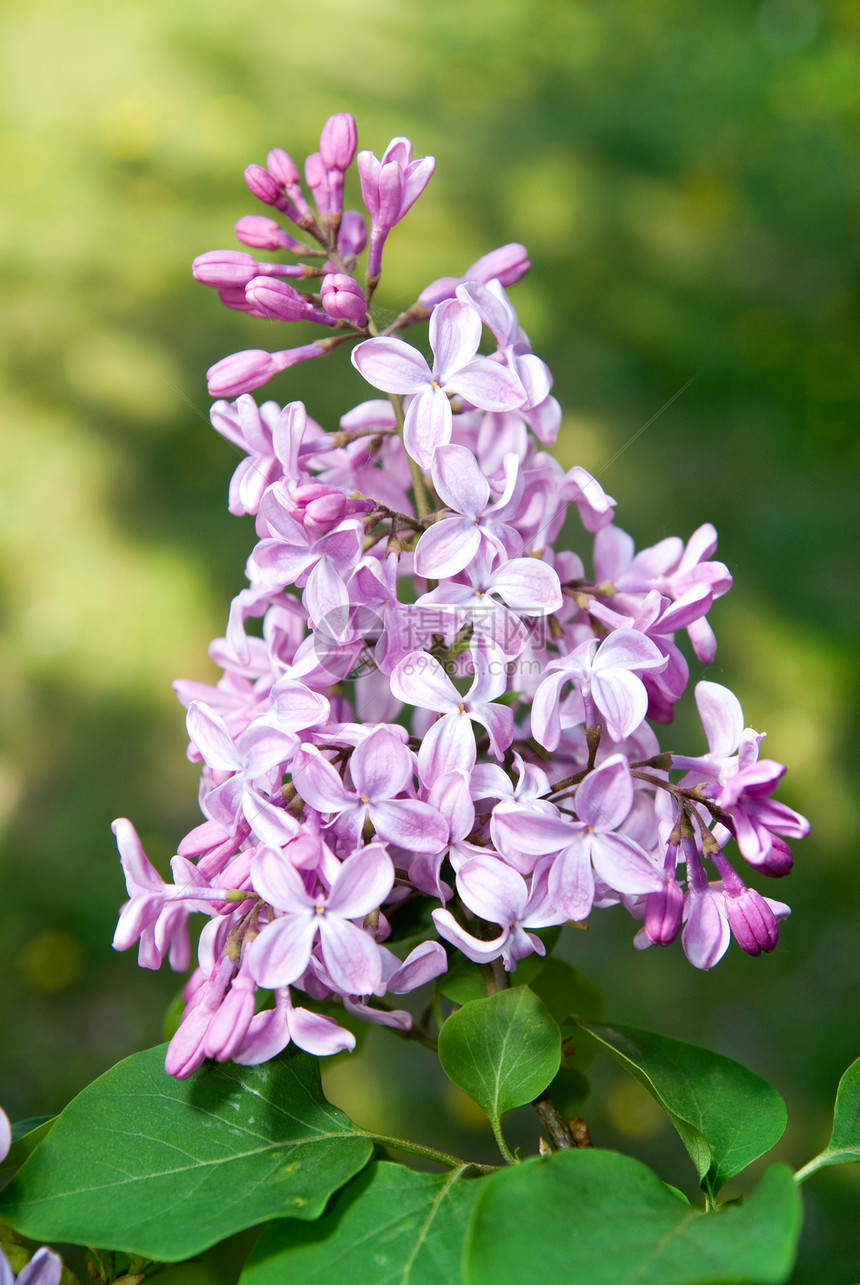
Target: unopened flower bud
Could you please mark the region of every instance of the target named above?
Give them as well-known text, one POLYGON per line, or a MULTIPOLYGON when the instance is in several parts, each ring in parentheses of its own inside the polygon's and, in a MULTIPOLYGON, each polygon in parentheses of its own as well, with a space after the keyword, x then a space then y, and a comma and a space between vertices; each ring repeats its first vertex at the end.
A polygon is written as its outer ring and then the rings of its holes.
POLYGON ((440 302, 454 297, 458 285, 469 282, 486 283, 496 278, 502 286, 507 287, 516 283, 530 268, 526 247, 518 243, 511 243, 496 249, 481 257, 467 269, 461 278, 443 277, 428 285, 421 293, 418 302, 430 309, 440 302))
POLYGON ((321 296, 323 307, 330 316, 338 320, 345 319, 363 327, 367 319, 367 301, 361 286, 349 275, 342 273, 330 273, 323 280, 321 288, 321 296))
POLYGON ((259 262, 250 255, 240 251, 217 250, 207 252, 194 259, 192 266, 192 272, 195 279, 204 284, 218 288, 244 287, 252 278, 260 276, 282 277, 287 276, 304 276, 303 265, 289 265, 259 262))
POLYGON ((675 940, 682 928, 684 898, 683 891, 673 879, 659 891, 648 894, 646 902, 645 927, 648 937, 654 944, 667 945, 675 940))
POLYGON ((298 187, 300 183, 300 174, 291 157, 283 149, 277 148, 270 151, 267 156, 267 168, 269 173, 287 190, 298 187))
POLYGON ((745 888, 738 894, 726 892, 724 903, 726 916, 735 939, 746 953, 753 956, 770 952, 775 948, 778 938, 778 927, 776 917, 765 899, 755 889, 745 888))
POLYGON ((793 857, 791 848, 781 837, 774 835, 771 840, 771 847, 763 861, 756 863, 756 868, 767 876, 779 878, 789 874, 793 866, 793 857))
POLYGON ((305 179, 312 192, 320 214, 324 216, 329 212, 330 206, 329 179, 327 170, 319 153, 312 153, 307 158, 305 164, 305 179))
POLYGON ((284 282, 273 280, 265 276, 256 276, 246 284, 246 298, 264 315, 277 320, 290 321, 310 320, 327 325, 333 325, 334 321, 328 314, 313 306, 307 297, 284 282))
POLYGON ((313 536, 317 538, 329 531, 342 519, 347 506, 347 500, 342 491, 338 491, 319 483, 309 483, 297 486, 290 497, 290 507, 294 509, 294 515, 313 536))
POLYGON ((323 127, 320 139, 320 153, 324 164, 328 170, 336 170, 342 173, 348 169, 354 156, 357 143, 356 122, 350 113, 337 113, 329 118, 323 127))
POLYGON ((261 215, 246 215, 237 220, 234 230, 237 237, 241 242, 254 248, 269 250, 287 249, 293 251, 300 251, 305 247, 280 228, 276 221, 261 215))
POLYGON ((346 258, 355 257, 365 249, 368 235, 366 221, 358 211, 348 210, 343 215, 337 238, 338 249, 342 257, 346 258))
POLYGON ((244 171, 245 182, 252 194, 264 203, 285 210, 289 203, 283 195, 281 186, 275 178, 263 167, 257 164, 250 164, 244 171))
POLYGON ((269 353, 262 350, 246 350, 232 354, 213 365, 207 372, 208 390, 212 397, 232 398, 257 388, 268 382, 276 374, 302 361, 322 355, 327 349, 316 342, 275 353, 269 353))

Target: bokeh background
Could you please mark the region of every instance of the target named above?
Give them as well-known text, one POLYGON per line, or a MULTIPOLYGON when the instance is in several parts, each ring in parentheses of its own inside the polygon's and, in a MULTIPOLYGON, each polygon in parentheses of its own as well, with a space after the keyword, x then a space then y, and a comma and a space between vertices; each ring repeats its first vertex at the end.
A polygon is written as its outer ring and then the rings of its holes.
MULTIPOLYGON (((173 677, 215 679, 205 647, 224 628, 228 600, 241 586, 253 528, 226 513, 226 484, 237 458, 209 427, 204 369, 234 349, 285 344, 190 280, 189 261, 205 249, 234 246, 232 222, 254 209, 241 169, 276 145, 304 157, 330 112, 353 111, 363 146, 379 152, 401 132, 439 162, 430 188, 389 242, 380 306, 400 310, 429 279, 460 271, 487 249, 515 239, 528 244, 534 268, 513 297, 535 348, 552 366, 565 415, 558 456, 591 469, 618 500, 618 521, 644 545, 713 520, 736 587, 712 612, 721 647, 709 676, 738 690, 749 725, 769 731, 766 753, 791 765, 780 797, 809 815, 814 827, 788 883, 763 889, 794 906, 775 956, 751 961, 734 948, 711 975, 693 971, 677 949, 636 954, 623 911, 595 915, 589 934, 572 934, 566 955, 607 990, 612 1015, 739 1057, 787 1096, 792 1124, 776 1155, 797 1167, 825 1144, 838 1075, 860 1052, 860 868, 857 861, 856 710, 858 482, 858 329, 855 155, 860 79, 860 9, 846 0, 433 0, 331 0, 316 6, 285 0, 34 0, 0 14, 2 334, 0 769, 0 1098, 13 1118, 54 1111, 117 1058, 156 1042, 177 978, 143 972, 109 946, 123 889, 109 821, 129 815, 161 869, 196 818, 196 770, 185 761, 184 717, 170 690, 173 677)), ((430 1056, 386 1037, 329 1073, 329 1094, 361 1122, 490 1155, 492 1143, 466 1102, 437 1080, 430 1056)), ((805 1187, 807 1225, 795 1281, 848 1285, 860 1278, 858 1173, 829 1170, 805 1187)), ((689 1190, 681 1144, 609 1061, 595 1065, 595 1095, 584 1111, 598 1143, 632 1150, 689 1190)), ((331 425, 363 392, 341 352, 281 376, 266 395, 305 399, 316 418, 331 425)), ((670 743, 686 751, 705 747, 689 716, 670 743)), ((513 1124, 533 1148, 534 1126, 513 1124)))

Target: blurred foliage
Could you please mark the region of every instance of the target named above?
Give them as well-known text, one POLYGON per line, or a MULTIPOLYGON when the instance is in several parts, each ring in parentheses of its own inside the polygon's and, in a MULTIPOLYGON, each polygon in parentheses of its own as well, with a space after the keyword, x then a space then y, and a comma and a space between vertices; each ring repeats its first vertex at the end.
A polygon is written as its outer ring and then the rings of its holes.
MULTIPOLYGON (((253 530, 225 513, 232 450, 209 429, 204 369, 233 349, 284 344, 189 280, 188 261, 203 249, 233 246, 232 222, 254 209, 240 172, 274 145, 304 156, 331 111, 353 110, 363 145, 378 152, 401 132, 439 160, 431 187, 389 242, 380 304, 395 312, 427 282, 512 239, 529 245, 534 270, 514 292, 523 325, 552 369, 566 416, 558 455, 589 467, 619 501, 618 520, 643 545, 714 520, 737 587, 712 613, 721 648, 710 676, 739 690, 748 723, 769 730, 767 753, 791 765, 781 797, 810 815, 815 827, 782 894, 794 908, 774 957, 750 961, 734 948, 712 975, 696 974, 677 949, 636 954, 624 913, 596 915, 589 934, 572 934, 567 954, 607 990, 611 1015, 733 1055, 773 1081, 789 1100, 793 1122, 777 1155, 799 1166, 826 1142, 834 1086, 858 1049, 860 879, 852 843, 859 815, 852 753, 856 720, 858 393, 854 132, 860 95, 860 9, 850 0, 496 0, 491 9, 475 0, 330 0, 322 7, 270 0, 29 1, 0 15, 2 168, 3 504, 0 508, 2 932, 0 936, 0 1099, 14 1117, 52 1111, 120 1056, 156 1041, 177 979, 143 974, 108 946, 123 888, 108 823, 128 814, 161 869, 196 816, 196 770, 184 760, 184 718, 169 689, 173 677, 213 678, 205 651, 242 579, 253 530)), ((394 1133, 419 1111, 418 1131, 441 1146, 476 1127, 471 1106, 440 1085, 426 1053, 373 1032, 360 1059, 332 1067, 329 1088, 343 1108, 394 1133)), ((850 1239, 860 1188, 853 1170, 816 1177, 804 1190, 809 1224, 796 1281, 852 1282, 860 1270, 850 1239)), ((607 1061, 587 1116, 597 1142, 628 1146, 678 1183, 682 1164, 672 1134, 607 1061)), ((328 424, 363 394, 342 352, 279 377, 269 396, 299 396, 328 424)), ((698 748, 702 735, 688 715, 672 743, 698 748)), ((523 1120, 523 1143, 534 1148, 534 1126, 523 1120)))

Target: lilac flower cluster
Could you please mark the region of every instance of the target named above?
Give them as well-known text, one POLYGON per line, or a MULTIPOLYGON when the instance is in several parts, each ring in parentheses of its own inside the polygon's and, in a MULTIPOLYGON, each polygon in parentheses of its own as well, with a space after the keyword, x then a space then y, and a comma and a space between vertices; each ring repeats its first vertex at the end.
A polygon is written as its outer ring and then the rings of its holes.
POLYGON ((394 138, 380 159, 360 151, 357 166, 365 212, 343 211, 343 183, 356 149, 355 122, 345 113, 331 118, 304 170, 311 206, 292 159, 279 149, 245 172, 250 192, 293 224, 249 214, 235 225, 244 245, 291 255, 290 263, 260 262, 244 252, 214 251, 195 260, 194 273, 229 305, 269 319, 314 322, 333 334, 283 351, 234 353, 209 371, 212 411, 213 426, 246 455, 230 482, 229 511, 255 515, 257 539, 223 636, 209 650, 224 673, 216 685, 176 683, 187 717, 191 758, 202 763, 200 802, 205 821, 180 842, 168 885, 150 865, 129 820, 113 823, 129 890, 113 944, 123 950, 138 942, 142 966, 189 966, 188 914, 207 915, 166 1069, 185 1077, 207 1057, 257 1064, 292 1042, 317 1055, 352 1048, 355 1038, 322 1008, 333 1003, 371 1022, 409 1029, 411 1016, 383 1001, 440 976, 449 964, 443 941, 479 964, 515 969, 519 960, 545 948, 538 931, 620 902, 640 924, 637 947, 681 941, 692 964, 710 969, 734 938, 750 955, 772 950, 788 907, 750 888, 725 855, 732 839, 745 863, 765 876, 787 875, 793 861, 787 841, 807 832, 806 820, 770 796, 785 768, 758 756, 761 735, 745 727, 737 697, 717 683, 700 682, 694 691, 709 750, 693 757, 662 751, 651 722, 667 724, 688 683, 688 664, 675 639, 685 630, 699 662, 712 661, 716 644, 706 614, 731 583, 710 525, 639 551, 613 520, 615 502, 583 467, 563 471, 549 453, 561 420, 549 370, 532 351, 505 291, 529 268, 523 246, 502 246, 457 277, 434 282, 380 334, 371 311, 387 236, 428 184, 435 161, 413 159, 409 140, 394 138), (301 402, 257 404, 248 392, 281 370, 351 339, 353 365, 382 394, 353 407, 331 432, 312 421, 301 402), (402 961, 385 943, 416 899, 430 899, 433 926, 402 961), (553 547, 572 505, 590 543, 590 574, 579 554, 553 547), (429 319, 429 360, 399 332, 429 319), (369 247, 363 285, 355 276, 357 257, 369 247))

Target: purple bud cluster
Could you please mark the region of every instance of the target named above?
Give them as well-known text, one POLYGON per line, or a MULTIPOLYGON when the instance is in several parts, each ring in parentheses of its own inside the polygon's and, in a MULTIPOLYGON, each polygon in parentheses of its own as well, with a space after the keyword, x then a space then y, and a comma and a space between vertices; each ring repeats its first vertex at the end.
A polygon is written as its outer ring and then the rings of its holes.
POLYGON ((331 118, 305 168, 306 199, 298 169, 283 150, 245 172, 251 192, 294 224, 297 236, 258 214, 238 220, 242 243, 324 263, 261 264, 245 252, 215 251, 196 259, 194 273, 229 305, 256 315, 335 327, 337 336, 274 353, 251 350, 226 358, 209 372, 214 404, 213 427, 246 455, 229 485, 229 512, 255 516, 257 539, 222 636, 209 649, 224 674, 215 685, 178 681, 194 761, 201 762, 201 824, 180 842, 167 884, 149 863, 129 820, 113 823, 129 892, 113 942, 119 950, 137 943, 143 967, 189 967, 188 915, 205 915, 182 1021, 166 1055, 169 1073, 186 1077, 207 1057, 257 1064, 293 1043, 317 1055, 352 1048, 355 1038, 330 1015, 332 1003, 366 1020, 408 1030, 412 1016, 387 1001, 443 974, 455 950, 477 963, 515 969, 520 958, 546 950, 538 932, 619 903, 641 924, 635 945, 681 943, 693 965, 712 968, 733 938, 750 955, 772 950, 788 907, 750 888, 728 859, 727 848, 760 874, 778 878, 791 870, 790 840, 807 833, 806 820, 771 797, 784 767, 758 757, 761 735, 745 727, 737 697, 718 683, 700 682, 694 691, 709 752, 693 757, 662 750, 652 723, 668 724, 689 680, 688 663, 676 639, 685 632, 699 662, 712 661, 716 643, 706 616, 731 583, 710 525, 639 551, 614 521, 615 502, 582 466, 564 471, 549 453, 561 420, 548 368, 532 351, 505 290, 529 267, 523 247, 511 244, 482 257, 461 277, 436 280, 385 331, 377 332, 372 309, 386 238, 430 181, 434 160, 413 160, 409 140, 394 138, 381 158, 360 151, 357 166, 366 215, 342 209, 344 180, 356 150, 355 122, 344 113, 331 118), (352 362, 374 392, 329 431, 312 420, 301 402, 257 404, 248 392, 279 371, 353 338, 352 362), (421 900, 433 907, 421 939, 403 960, 392 950, 421 900), (583 529, 582 554, 554 547, 572 505, 583 529), (398 332, 428 318, 430 359, 398 332), (319 294, 304 293, 285 279, 320 279, 319 294), (363 284, 354 273, 363 249, 370 253, 363 284))

